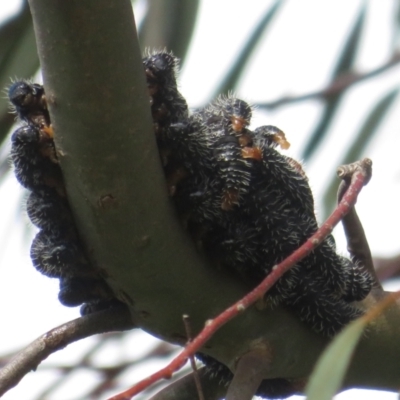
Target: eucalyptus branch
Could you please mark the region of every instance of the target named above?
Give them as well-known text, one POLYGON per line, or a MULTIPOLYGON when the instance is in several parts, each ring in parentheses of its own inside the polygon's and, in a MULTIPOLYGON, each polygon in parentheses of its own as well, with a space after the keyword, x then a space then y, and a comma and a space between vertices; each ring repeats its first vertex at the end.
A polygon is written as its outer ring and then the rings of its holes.
MULTIPOLYGON (((183 351, 171 362, 165 367, 136 384, 129 389, 117 395, 110 398, 109 400, 128 400, 161 379, 168 379, 172 377, 173 373, 183 367, 189 358, 197 352, 215 333, 219 329, 228 322, 243 312, 258 300, 262 299, 265 294, 277 281, 287 271, 315 249, 332 231, 334 227, 354 205, 358 195, 362 188, 371 178, 371 168, 372 162, 368 158, 361 161, 341 167, 337 172, 340 177, 347 178, 351 173, 351 182, 346 192, 343 196, 337 207, 331 215, 318 230, 315 234, 310 237, 305 243, 279 264, 273 267, 269 275, 254 289, 243 298, 232 305, 215 318, 207 321, 205 327, 192 341, 188 343, 183 351)), ((236 393, 231 395, 236 399, 236 393)))
POLYGON ((266 374, 268 373, 272 356, 272 354, 266 349, 260 350, 259 348, 244 355, 239 359, 232 382, 230 384, 226 396, 226 400, 251 400, 255 395, 266 374))
MULTIPOLYGON (((347 249, 353 262, 356 263, 360 263, 371 275, 374 279, 374 287, 378 288, 382 290, 382 286, 376 273, 369 245, 361 222, 356 211, 355 207, 352 207, 347 214, 343 217, 342 221, 347 243, 347 249)), ((350 184, 350 178, 347 174, 343 174, 341 183, 338 189, 338 201, 339 203, 350 184)))
MULTIPOLYGON (((196 398, 197 394, 197 386, 193 378, 193 373, 184 376, 174 382, 172 382, 165 388, 161 390, 148 400, 187 400, 196 398)), ((205 368, 198 369, 198 374, 202 384, 202 389, 207 400, 219 400, 226 394, 226 386, 219 379, 212 376, 212 374, 206 372, 205 368)))
POLYGON ((119 306, 97 312, 68 322, 46 333, 41 336, 12 358, 0 371, 0 396, 16 385, 29 372, 36 369, 41 362, 51 354, 64 348, 71 343, 96 334, 113 331, 120 331, 135 328, 127 308, 124 306, 119 306))
POLYGON ((254 104, 261 109, 271 109, 279 107, 283 105, 315 99, 322 99, 327 100, 345 91, 354 85, 378 75, 399 64, 400 62, 400 53, 397 52, 385 63, 379 67, 368 72, 363 73, 355 72, 347 72, 337 76, 335 80, 329 84, 326 88, 306 94, 298 96, 288 96, 269 102, 258 103, 254 104))
POLYGON ((389 258, 374 257, 373 261, 376 271, 377 277, 382 281, 389 279, 393 277, 396 277, 400 275, 400 255, 396 255, 396 256, 389 258))

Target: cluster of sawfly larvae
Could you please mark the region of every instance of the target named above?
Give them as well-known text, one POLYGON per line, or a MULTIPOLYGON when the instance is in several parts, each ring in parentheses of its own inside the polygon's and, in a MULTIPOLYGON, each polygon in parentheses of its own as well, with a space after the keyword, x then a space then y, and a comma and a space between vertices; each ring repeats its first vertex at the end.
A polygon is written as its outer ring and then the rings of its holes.
MULTIPOLYGON (((249 129, 252 113, 251 107, 244 101, 232 96, 221 97, 202 109, 189 113, 185 100, 178 91, 176 81, 177 59, 167 52, 157 52, 147 57, 144 62, 149 89, 152 97, 152 110, 158 144, 166 176, 169 192, 181 221, 198 246, 215 264, 230 269, 254 285, 260 282, 276 264, 282 261, 308 239, 318 228, 314 210, 314 202, 307 178, 300 164, 293 159, 280 153, 277 148, 287 149, 289 145, 283 132, 275 126, 262 126, 253 130, 249 129)), ((267 299, 272 305, 281 304, 290 309, 314 330, 327 336, 332 336, 350 321, 363 313, 353 302, 364 299, 371 289, 372 278, 362 267, 337 254, 333 237, 329 236, 309 255, 297 264, 282 277, 268 294, 267 299)))
POLYGON ((66 195, 62 174, 58 161, 53 139, 53 131, 49 115, 43 86, 25 81, 17 81, 12 84, 7 92, 14 111, 23 123, 12 135, 11 155, 16 178, 29 192, 26 206, 28 216, 32 222, 39 230, 33 241, 30 252, 33 265, 41 273, 46 276, 59 279, 60 290, 58 296, 60 301, 63 305, 73 307, 82 305, 81 310, 82 315, 112 306, 118 303, 111 290, 95 269, 91 265, 85 254, 78 235, 66 195))
MULTIPOLYGON (((178 90, 176 80, 178 61, 172 54, 165 52, 154 52, 144 59, 145 68, 155 132, 169 192, 183 226, 189 232, 199 249, 207 255, 213 265, 230 269, 254 286, 261 282, 276 264, 282 261, 305 242, 318 228, 314 210, 314 201, 307 179, 300 163, 280 153, 276 148, 287 149, 289 145, 284 133, 275 126, 262 126, 253 130, 249 129, 253 109, 244 101, 233 96, 221 97, 202 109, 189 113, 186 102, 178 90)), ((293 312, 315 331, 326 336, 333 336, 351 321, 364 313, 352 302, 364 299, 371 290, 372 278, 362 267, 337 254, 333 237, 329 236, 315 250, 286 273, 267 294, 266 300, 273 305, 281 304, 293 312)), ((285 379, 264 380, 256 394, 271 397, 283 397, 293 391, 285 379)), ((198 356, 216 377, 226 381, 232 377, 231 371, 211 357, 199 352, 198 356)))
MULTIPOLYGON (((190 234, 197 246, 210 260, 210 265, 229 269, 253 286, 259 283, 271 270, 307 240, 318 228, 314 210, 314 202, 307 178, 300 164, 279 151, 290 147, 284 133, 275 126, 262 126, 253 130, 249 129, 253 109, 244 101, 233 96, 221 97, 202 109, 190 112, 185 99, 178 91, 177 82, 178 60, 170 52, 158 51, 145 55, 143 62, 155 133, 169 193, 184 228, 190 234)), ((84 310, 95 310, 116 301, 107 285, 90 265, 80 243, 67 200, 53 140, 53 133, 42 86, 21 81, 13 84, 9 90, 9 96, 17 114, 25 124, 12 135, 12 157, 17 178, 31 193, 27 204, 28 214, 33 222, 40 230, 33 242, 31 252, 33 264, 43 274, 60 279, 60 302, 70 306, 85 303, 84 310)), ((266 299, 271 305, 282 305, 294 313, 315 331, 326 336, 333 336, 352 320, 361 315, 363 311, 352 302, 364 299, 370 291, 373 279, 362 267, 337 254, 333 237, 329 236, 311 253, 285 274, 267 294, 266 299)), ((287 381, 278 379, 262 382, 258 395, 283 396, 288 387, 287 381)), ((222 379, 228 379, 232 376, 229 369, 207 355, 199 353, 198 357, 222 379)))

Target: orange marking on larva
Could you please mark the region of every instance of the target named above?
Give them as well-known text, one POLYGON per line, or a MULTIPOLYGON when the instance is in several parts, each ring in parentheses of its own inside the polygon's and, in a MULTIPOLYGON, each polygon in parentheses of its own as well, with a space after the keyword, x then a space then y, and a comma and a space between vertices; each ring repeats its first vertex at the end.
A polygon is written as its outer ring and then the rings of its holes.
POLYGON ((146 68, 145 73, 147 77, 152 79, 156 79, 156 78, 152 71, 148 68, 146 68))
POLYGON ((221 209, 225 211, 229 211, 232 210, 233 206, 238 203, 239 194, 238 190, 233 189, 229 189, 224 192, 224 193, 222 197, 221 209))
POLYGON ((241 152, 243 158, 249 158, 254 159, 258 161, 261 161, 262 157, 262 153, 260 148, 256 147, 244 147, 241 152))
POLYGON ((290 147, 290 143, 287 140, 283 131, 278 131, 274 136, 274 141, 279 144, 281 148, 285 150, 289 148, 290 147))
POLYGON ((242 131, 247 124, 246 120, 244 118, 235 116, 232 116, 231 119, 232 127, 235 132, 239 132, 242 131))
POLYGON ((52 126, 52 125, 46 125, 42 127, 41 130, 48 135, 49 138, 53 139, 54 137, 54 130, 52 126))

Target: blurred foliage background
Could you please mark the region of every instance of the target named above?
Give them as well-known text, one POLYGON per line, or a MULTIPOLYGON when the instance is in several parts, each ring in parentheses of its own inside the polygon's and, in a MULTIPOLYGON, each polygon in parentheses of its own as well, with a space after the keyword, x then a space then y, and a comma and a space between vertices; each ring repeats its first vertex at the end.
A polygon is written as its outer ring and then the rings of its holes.
MULTIPOLYGON (((199 80, 202 85, 207 86, 208 94, 192 103, 188 95, 189 104, 195 107, 203 105, 219 95, 232 91, 247 94, 246 83, 253 78, 259 84, 249 97, 255 98, 257 120, 276 125, 281 121, 289 127, 296 126, 301 133, 294 140, 294 154, 305 162, 307 173, 312 176, 321 170, 325 174, 323 187, 317 189, 320 216, 326 216, 334 205, 337 185, 332 166, 350 162, 365 156, 371 143, 380 143, 387 139, 386 150, 396 148, 400 141, 398 117, 400 109, 398 95, 400 76, 400 1, 390 1, 390 12, 384 22, 390 33, 385 43, 374 44, 386 48, 384 60, 368 70, 359 70, 359 56, 369 37, 371 12, 384 5, 365 1, 352 2, 352 17, 344 35, 328 60, 309 60, 324 68, 324 83, 320 88, 313 87, 301 93, 288 93, 272 99, 263 85, 263 79, 267 78, 269 65, 279 62, 279 55, 271 52, 262 55, 263 72, 252 73, 260 63, 260 48, 274 36, 284 10, 293 6, 293 2, 281 0, 265 2, 264 12, 254 17, 255 23, 245 32, 228 62, 229 66, 215 85, 207 74, 195 78, 187 69, 193 68, 194 63, 217 64, 222 62, 216 56, 218 47, 224 47, 226 38, 223 33, 227 26, 241 31, 240 20, 232 19, 231 10, 251 7, 251 2, 223 0, 224 12, 218 7, 220 26, 214 33, 215 41, 209 41, 207 52, 196 50, 195 30, 208 24, 205 9, 213 11, 209 0, 138 0, 133 1, 141 48, 167 48, 180 58, 183 68, 182 93, 189 90, 185 80, 199 80), (370 108, 359 110, 356 97, 352 100, 352 91, 389 76, 393 78, 370 101, 370 108), (341 119, 351 107, 360 111, 354 115, 358 122, 338 136, 333 127, 341 125, 341 119), (315 105, 316 109, 304 127, 294 118, 304 112, 309 104, 315 105), (397 128, 391 130, 389 140, 382 132, 382 126, 397 118, 397 128), (327 162, 319 165, 315 161, 322 153, 327 162), (345 138, 339 153, 332 150, 345 138), (292 117, 284 116, 287 109, 292 117), (334 153, 330 162, 329 153, 334 153)), ((138 331, 121 334, 107 334, 85 341, 84 346, 74 347, 76 352, 72 359, 63 360, 62 356, 52 357, 42 365, 33 377, 24 379, 16 390, 24 390, 25 395, 8 393, 5 398, 46 399, 99 399, 116 392, 163 365, 176 350, 173 346, 159 342, 138 331), (44 376, 44 382, 32 389, 40 375, 44 376)), ((31 18, 27 2, 23 1, 20 11, 0 25, 0 86, 5 89, 12 78, 30 78, 39 72, 39 66, 31 18)), ((15 119, 10 113, 7 99, 3 95, 0 99, 0 185, 9 175, 8 138, 15 119)), ((380 278, 387 280, 400 275, 400 255, 393 254, 388 257, 375 257, 380 278)), ((297 17, 306 25, 320 18, 316 10, 310 8, 311 1, 303 1, 303 13, 297 17)), ((325 36, 336 34, 322 29, 313 34, 323 44, 325 36)), ((297 53, 302 63, 302 50, 282 47, 280 51, 297 53)), ((390 163, 398 179, 400 169, 396 157, 390 163)), ((3 354, 0 359, 0 365, 4 365, 12 354, 3 354)), ((287 34, 294 39, 296 32, 287 27, 287 34)), ((294 62, 291 67, 295 75, 297 66, 294 62)), ((312 46, 313 42, 303 43, 304 47, 312 46)), ((150 398, 150 392, 139 398, 150 398)), ((377 209, 386 206, 376 204, 377 209)), ((287 132, 290 141, 292 133, 287 132)), ((287 77, 281 77, 283 83, 287 77)))

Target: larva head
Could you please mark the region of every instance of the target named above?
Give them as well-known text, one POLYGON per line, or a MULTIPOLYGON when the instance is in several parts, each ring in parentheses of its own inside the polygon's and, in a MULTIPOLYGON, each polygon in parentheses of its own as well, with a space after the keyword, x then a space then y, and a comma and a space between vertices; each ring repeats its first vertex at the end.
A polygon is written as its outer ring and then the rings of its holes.
POLYGON ((148 81, 153 81, 157 83, 164 84, 172 84, 176 85, 176 76, 178 65, 178 59, 170 53, 165 51, 162 51, 151 54, 143 59, 143 63, 148 81))
POLYGON ((234 97, 229 97, 220 100, 222 108, 222 112, 225 118, 226 118, 230 121, 232 128, 235 132, 242 132, 250 123, 251 118, 252 114, 252 110, 249 104, 242 100, 234 97))
POLYGON ((20 115, 21 119, 25 117, 25 113, 29 113, 30 111, 43 108, 46 109, 44 98, 44 90, 42 86, 38 84, 32 84, 25 81, 17 81, 10 86, 8 90, 8 96, 10 101, 20 115))

